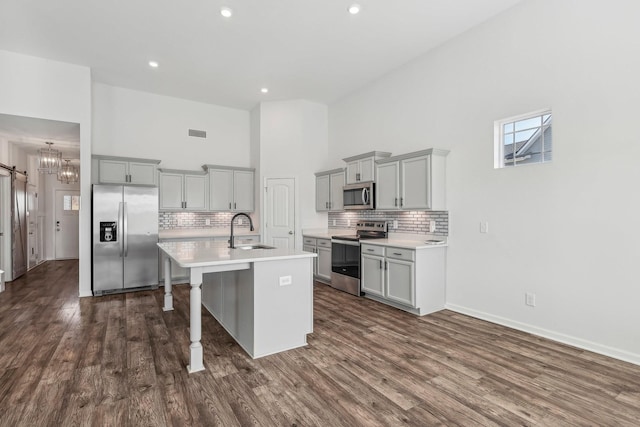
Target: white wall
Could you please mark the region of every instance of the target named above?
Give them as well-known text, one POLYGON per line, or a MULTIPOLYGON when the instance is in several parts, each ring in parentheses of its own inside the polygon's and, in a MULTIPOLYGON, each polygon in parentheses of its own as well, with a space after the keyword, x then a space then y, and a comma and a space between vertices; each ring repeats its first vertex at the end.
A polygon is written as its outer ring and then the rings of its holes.
POLYGON ((91 296, 91 257, 83 254, 91 254, 90 239, 90 228, 91 132, 91 77, 89 68, 4 51, 0 51, 0 113, 5 114, 71 122, 80 124, 81 173, 81 194, 82 202, 80 216, 80 235, 79 250, 81 255, 79 265, 79 296, 91 296))
POLYGON ((264 102, 259 105, 259 118, 253 113, 254 126, 259 127, 260 135, 259 145, 260 155, 260 207, 264 202, 264 178, 287 178, 292 177, 296 179, 296 248, 302 248, 301 228, 327 227, 327 215, 315 212, 315 172, 326 169, 328 161, 327 141, 328 135, 328 109, 326 105, 303 100, 291 100, 293 101, 264 102))
POLYGON ((235 109, 105 85, 105 84, 93 83, 93 154, 99 154, 162 160, 160 167, 176 169, 199 170, 204 163, 249 167, 249 146, 250 142, 249 111, 235 109), (207 138, 188 137, 188 128, 207 131, 207 138))
POLYGON ((450 213, 450 241, 447 270, 447 303, 453 309, 506 324, 640 364, 638 260, 640 256, 640 234, 635 226, 640 203, 637 186, 640 181, 638 127, 640 112, 640 57, 638 53, 640 2, 632 1, 528 0, 418 59, 330 107, 329 153, 334 159, 375 149, 401 153, 429 147, 449 148, 447 194, 450 213), (547 107, 553 108, 553 163, 498 170, 493 170, 493 124, 495 120, 547 107), (537 307, 525 307, 525 291, 537 294, 537 307), (490 234, 479 234, 479 221, 489 221, 490 234))

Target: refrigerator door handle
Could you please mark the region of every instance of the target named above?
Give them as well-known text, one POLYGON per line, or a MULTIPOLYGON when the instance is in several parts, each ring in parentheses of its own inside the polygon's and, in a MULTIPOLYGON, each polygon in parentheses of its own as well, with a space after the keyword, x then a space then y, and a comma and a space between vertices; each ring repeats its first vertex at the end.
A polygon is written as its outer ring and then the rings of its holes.
POLYGON ((123 237, 124 253, 124 257, 128 257, 128 213, 127 204, 125 201, 123 204, 123 237))
POLYGON ((124 246, 123 239, 123 206, 123 202, 119 203, 118 213, 117 226, 117 230, 119 242, 119 249, 120 247, 119 256, 123 257, 124 246))

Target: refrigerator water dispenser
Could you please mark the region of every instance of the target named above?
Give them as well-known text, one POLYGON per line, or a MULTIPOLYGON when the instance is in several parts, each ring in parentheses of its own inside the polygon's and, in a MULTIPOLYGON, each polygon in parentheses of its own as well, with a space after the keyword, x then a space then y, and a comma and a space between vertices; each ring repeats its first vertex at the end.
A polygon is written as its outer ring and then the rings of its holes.
POLYGON ((100 222, 100 242, 113 242, 117 241, 117 227, 116 222, 100 222))

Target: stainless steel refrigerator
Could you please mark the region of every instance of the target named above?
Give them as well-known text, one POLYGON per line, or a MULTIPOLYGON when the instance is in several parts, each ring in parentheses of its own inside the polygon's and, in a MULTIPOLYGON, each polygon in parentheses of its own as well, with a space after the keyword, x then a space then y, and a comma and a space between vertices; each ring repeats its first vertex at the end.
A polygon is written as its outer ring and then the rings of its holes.
POLYGON ((92 258, 93 262, 92 287, 94 295, 132 290, 136 288, 153 287, 158 286, 158 187, 115 185, 93 185, 92 198, 92 258))

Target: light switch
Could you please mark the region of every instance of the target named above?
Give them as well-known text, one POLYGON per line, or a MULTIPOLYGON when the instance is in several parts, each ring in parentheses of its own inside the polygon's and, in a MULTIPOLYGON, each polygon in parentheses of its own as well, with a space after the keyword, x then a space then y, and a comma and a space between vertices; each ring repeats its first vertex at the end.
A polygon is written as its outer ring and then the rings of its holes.
POLYGON ((480 233, 488 233, 489 231, 489 227, 488 222, 484 221, 480 223, 480 233))

